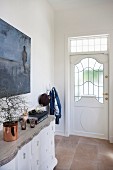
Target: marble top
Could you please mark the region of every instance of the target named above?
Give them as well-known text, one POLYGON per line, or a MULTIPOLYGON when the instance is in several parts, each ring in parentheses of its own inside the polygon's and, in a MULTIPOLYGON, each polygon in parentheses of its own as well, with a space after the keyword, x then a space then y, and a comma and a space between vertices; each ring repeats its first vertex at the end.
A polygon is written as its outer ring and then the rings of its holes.
POLYGON ((42 129, 48 126, 49 126, 50 122, 54 120, 54 116, 50 115, 46 118, 46 119, 39 123, 40 124, 35 125, 35 128, 30 128, 30 126, 31 125, 27 124, 26 130, 21 130, 20 126, 19 125, 19 130, 18 139, 16 141, 8 142, 4 141, 3 138, 3 131, 0 131, 0 166, 1 166, 9 162, 15 157, 22 146, 23 146, 33 139, 33 137, 39 134, 42 129))

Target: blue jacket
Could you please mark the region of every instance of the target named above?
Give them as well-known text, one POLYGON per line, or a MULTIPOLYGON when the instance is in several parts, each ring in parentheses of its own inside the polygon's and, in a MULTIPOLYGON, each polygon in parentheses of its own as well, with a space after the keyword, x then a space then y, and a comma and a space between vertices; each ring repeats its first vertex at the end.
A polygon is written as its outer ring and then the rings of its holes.
POLYGON ((56 87, 53 87, 49 94, 50 96, 50 115, 55 115, 56 119, 56 124, 59 124, 59 118, 61 118, 61 105, 59 97, 57 92, 55 88, 56 87))

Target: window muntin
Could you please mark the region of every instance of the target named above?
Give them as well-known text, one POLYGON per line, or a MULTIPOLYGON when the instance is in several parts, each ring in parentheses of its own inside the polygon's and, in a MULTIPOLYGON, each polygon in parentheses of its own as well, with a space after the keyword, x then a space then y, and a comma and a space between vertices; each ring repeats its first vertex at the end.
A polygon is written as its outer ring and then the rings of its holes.
POLYGON ((75 102, 76 102, 81 99, 81 96, 84 95, 95 95, 97 100, 101 103, 103 103, 103 64, 100 63, 95 60, 96 59, 90 58, 85 58, 80 61, 80 63, 79 63, 74 66, 75 70, 75 94, 75 102))
POLYGON ((108 36, 106 35, 101 35, 99 36, 80 37, 72 38, 70 40, 70 52, 73 53, 88 52, 93 52, 106 51, 108 50, 107 47, 108 36))

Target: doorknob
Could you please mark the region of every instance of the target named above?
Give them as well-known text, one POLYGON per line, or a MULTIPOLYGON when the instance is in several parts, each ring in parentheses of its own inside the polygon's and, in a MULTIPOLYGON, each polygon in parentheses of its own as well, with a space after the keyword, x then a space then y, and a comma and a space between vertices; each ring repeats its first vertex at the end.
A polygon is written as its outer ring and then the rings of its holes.
POLYGON ((108 97, 106 97, 105 100, 108 100, 108 97))
POLYGON ((108 95, 108 93, 103 93, 103 95, 108 95))

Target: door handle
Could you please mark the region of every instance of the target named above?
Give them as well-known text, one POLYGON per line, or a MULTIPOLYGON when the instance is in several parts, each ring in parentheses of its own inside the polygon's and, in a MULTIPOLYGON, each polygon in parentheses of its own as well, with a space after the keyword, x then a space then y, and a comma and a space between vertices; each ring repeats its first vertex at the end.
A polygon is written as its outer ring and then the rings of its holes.
POLYGON ((108 97, 106 97, 105 100, 108 100, 108 97))
POLYGON ((108 93, 103 93, 103 95, 108 95, 108 93))

